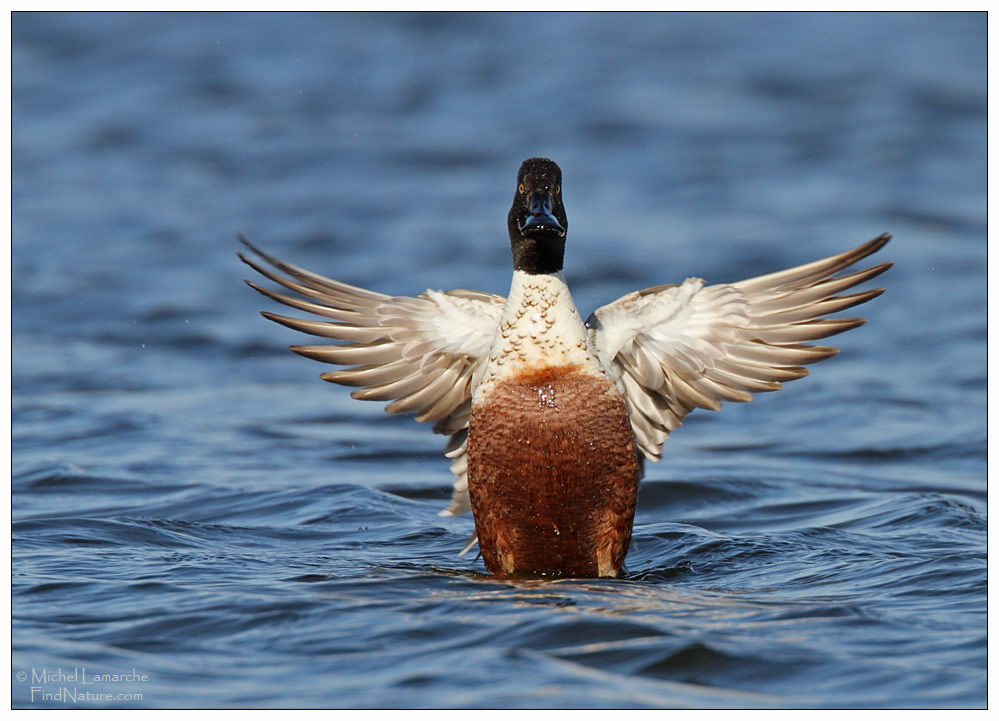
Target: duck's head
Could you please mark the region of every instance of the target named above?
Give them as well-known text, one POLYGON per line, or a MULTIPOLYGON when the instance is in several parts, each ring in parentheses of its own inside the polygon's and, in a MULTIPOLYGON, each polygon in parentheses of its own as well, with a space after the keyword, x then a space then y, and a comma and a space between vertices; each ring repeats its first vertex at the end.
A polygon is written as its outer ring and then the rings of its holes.
POLYGON ((515 269, 531 273, 552 273, 562 269, 565 239, 568 225, 561 193, 562 173, 557 164, 550 160, 542 158, 531 158, 523 161, 517 176, 517 185, 512 206, 508 215, 508 226, 515 269))

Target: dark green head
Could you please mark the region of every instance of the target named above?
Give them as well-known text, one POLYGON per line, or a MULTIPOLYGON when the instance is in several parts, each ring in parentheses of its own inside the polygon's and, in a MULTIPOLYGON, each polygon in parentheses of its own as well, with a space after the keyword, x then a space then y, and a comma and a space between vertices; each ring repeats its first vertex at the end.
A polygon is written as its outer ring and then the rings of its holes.
POLYGON ((562 173, 557 164, 550 160, 542 158, 531 158, 523 162, 517 176, 517 187, 512 206, 508 215, 508 226, 515 269, 531 273, 552 273, 562 269, 565 239, 568 225, 561 193, 562 173))

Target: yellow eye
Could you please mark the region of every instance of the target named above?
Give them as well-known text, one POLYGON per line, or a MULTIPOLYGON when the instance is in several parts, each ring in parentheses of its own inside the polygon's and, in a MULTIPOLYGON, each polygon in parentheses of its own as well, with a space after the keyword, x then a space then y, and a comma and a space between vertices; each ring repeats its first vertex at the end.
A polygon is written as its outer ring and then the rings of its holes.
POLYGON ((560 185, 556 185, 555 190, 556 195, 560 194, 561 189, 560 185))
POLYGON ((525 187, 523 183, 522 182, 519 186, 518 191, 519 193, 523 194, 525 190, 525 187))

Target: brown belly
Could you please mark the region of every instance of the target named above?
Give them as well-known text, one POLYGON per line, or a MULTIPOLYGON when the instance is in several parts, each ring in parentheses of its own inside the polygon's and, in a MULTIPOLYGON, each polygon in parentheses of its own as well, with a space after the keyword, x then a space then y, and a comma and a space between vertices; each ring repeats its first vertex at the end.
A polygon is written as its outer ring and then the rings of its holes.
POLYGON ((608 390, 608 381, 579 373, 574 366, 529 372, 502 384, 472 409, 468 441, 468 486, 480 548, 487 569, 494 574, 583 577, 618 576, 630 543, 638 480, 638 464, 631 427, 621 396, 608 390))

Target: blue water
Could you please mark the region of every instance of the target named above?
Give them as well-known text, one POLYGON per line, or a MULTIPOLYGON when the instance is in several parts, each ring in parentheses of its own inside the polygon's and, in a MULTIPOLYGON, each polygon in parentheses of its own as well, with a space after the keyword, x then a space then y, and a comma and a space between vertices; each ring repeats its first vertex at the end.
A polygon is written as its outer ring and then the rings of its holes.
POLYGON ((13 705, 20 707, 745 707, 981 707, 986 702, 986 15, 100 15, 13 15, 13 705), (642 485, 626 579, 516 583, 489 578, 475 555, 457 557, 473 521, 437 517, 451 490, 441 436, 318 380, 323 367, 286 351, 304 337, 259 318, 268 302, 243 285, 236 232, 288 260, 348 282, 395 294, 464 287, 505 294, 511 273, 505 219, 519 162, 538 153, 560 162, 570 226, 565 270, 583 315, 633 289, 700 276, 712 282, 736 280, 838 252, 888 230, 896 237, 875 259, 897 262, 878 282, 888 292, 860 309, 869 324, 835 339, 842 352, 778 393, 688 417, 642 485))

